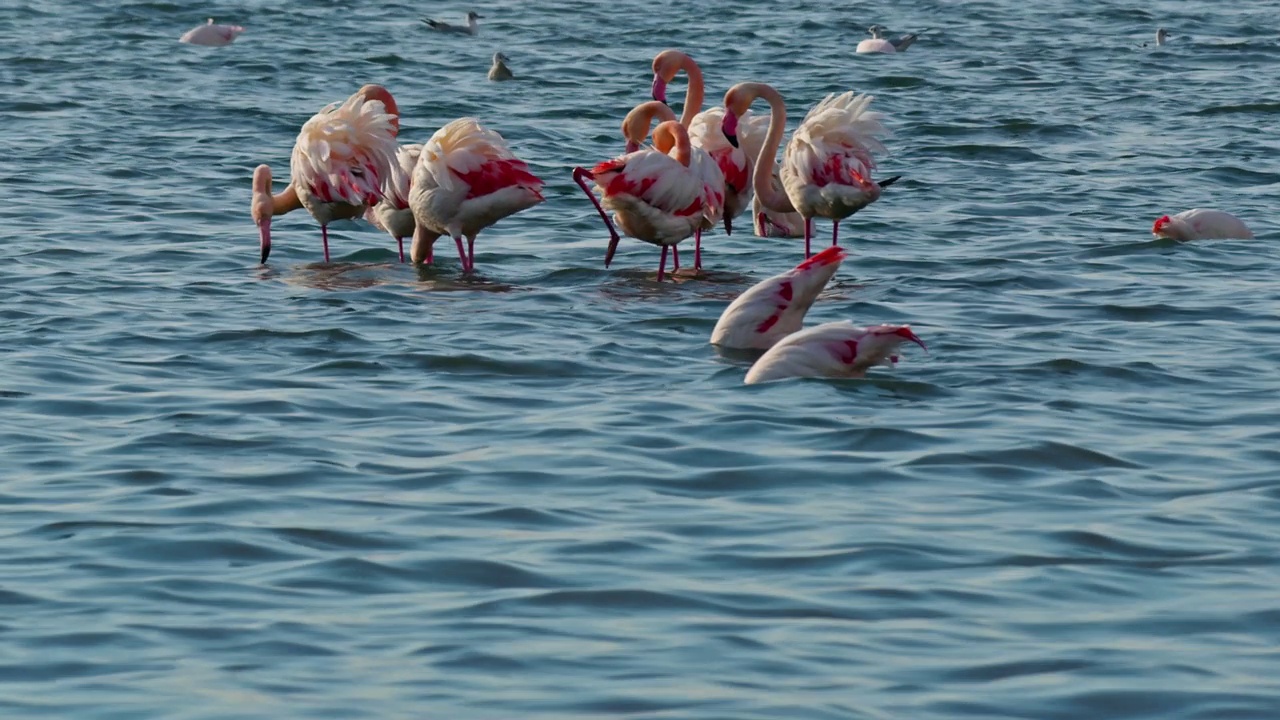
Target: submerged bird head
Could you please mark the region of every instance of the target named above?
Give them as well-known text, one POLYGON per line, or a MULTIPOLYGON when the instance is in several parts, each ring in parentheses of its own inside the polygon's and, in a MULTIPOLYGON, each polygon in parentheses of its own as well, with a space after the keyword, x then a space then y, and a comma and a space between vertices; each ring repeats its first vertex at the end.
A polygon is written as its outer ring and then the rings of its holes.
POLYGON ((260 230, 261 262, 265 264, 270 253, 271 247, 270 227, 273 213, 272 184, 272 178, 270 168, 264 164, 259 166, 254 170, 252 185, 251 217, 260 230))
POLYGON ((915 342, 927 351, 925 344, 907 325, 881 325, 866 327, 858 327, 847 321, 818 325, 785 337, 764 354, 747 373, 744 382, 750 384, 794 377, 855 378, 863 376, 866 370, 877 365, 893 366, 898 362, 897 348, 904 342, 915 342))

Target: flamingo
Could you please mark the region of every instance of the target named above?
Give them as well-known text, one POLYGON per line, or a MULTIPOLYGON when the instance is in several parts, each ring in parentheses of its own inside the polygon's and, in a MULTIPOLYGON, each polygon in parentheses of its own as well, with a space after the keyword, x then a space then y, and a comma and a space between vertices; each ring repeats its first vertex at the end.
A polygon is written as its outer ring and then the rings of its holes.
POLYGON ((224 46, 232 43, 238 35, 245 31, 244 27, 233 25, 215 24, 213 18, 208 18, 206 24, 198 26, 186 32, 179 38, 179 42, 189 44, 208 46, 224 46))
MULTIPOLYGON (((408 204, 412 176, 421 152, 422 144, 405 144, 398 148, 396 159, 383 183, 381 201, 369 207, 365 214, 365 219, 379 229, 389 233, 397 242, 400 262, 405 262, 403 238, 413 236, 415 228, 413 213, 408 204)), ((430 251, 426 263, 431 264, 430 251)))
POLYGON ((515 78, 514 75, 505 63, 508 59, 502 52, 495 52, 492 58, 492 65, 488 73, 487 78, 491 81, 501 81, 515 78))
POLYGON ((478 35, 478 24, 476 20, 484 17, 476 12, 472 11, 467 13, 467 25, 455 25, 427 18, 422 18, 421 21, 433 30, 442 32, 455 34, 474 35, 478 35))
POLYGON ((868 29, 868 33, 873 37, 860 41, 855 50, 856 54, 879 53, 891 54, 905 51, 916 41, 921 33, 926 32, 929 28, 918 32, 905 35, 895 40, 891 40, 884 37, 884 28, 876 23, 868 29))
MULTIPOLYGON (((752 210, 754 227, 756 235, 760 237, 781 237, 788 238, 803 237, 804 231, 804 220, 797 212, 774 212, 763 206, 759 196, 754 196, 752 203, 752 210)), ((775 169, 769 181, 776 191, 782 192, 781 182, 775 169)))
POLYGON ((722 131, 731 144, 739 143, 736 134, 740 118, 758 96, 766 99, 771 108, 768 132, 753 171, 753 188, 765 208, 777 212, 798 212, 804 220, 805 256, 810 257, 813 217, 831 218, 834 222, 832 245, 838 244, 838 222, 878 199, 883 189, 899 179, 897 175, 878 183, 868 178, 875 166, 872 152, 886 152, 878 136, 889 134, 881 123, 881 114, 866 110, 873 97, 849 92, 839 95, 831 94, 810 110, 788 143, 779 175, 785 194, 778 192, 770 182, 775 163, 775 156, 785 131, 786 113, 784 101, 776 89, 764 83, 747 82, 736 85, 725 94, 722 131))
MULTIPOLYGON (((587 173, 602 196, 604 207, 614 211, 616 221, 627 235, 663 247, 656 280, 663 281, 668 249, 692 235, 705 218, 706 189, 700 175, 691 165, 693 156, 686 129, 675 120, 665 120, 653 130, 654 148, 642 148, 596 165, 587 173)), ((643 122, 646 129, 652 116, 665 106, 655 102, 641 104, 627 116, 634 123, 643 122)), ((616 230, 610 239, 605 258, 605 267, 609 266, 620 242, 616 230)))
POLYGON ((736 298, 722 313, 711 335, 711 343, 726 348, 767 350, 783 338, 800 330, 806 313, 846 257, 845 249, 835 246, 826 249, 803 261, 793 269, 766 279, 753 286, 736 298))
MULTIPOLYGON (((724 178, 725 188, 723 219, 726 235, 732 235, 732 221, 750 205, 752 198, 751 177, 752 165, 763 143, 767 119, 747 113, 740 120, 739 138, 743 147, 731 145, 720 130, 723 118, 723 108, 717 107, 700 112, 704 97, 703 73, 696 62, 688 55, 678 50, 668 49, 655 56, 652 65, 654 75, 651 93, 654 100, 666 103, 666 87, 683 69, 689 77, 680 123, 688 130, 692 147, 703 149, 714 159, 724 178)), ((714 223, 695 232, 695 269, 700 269, 700 243, 702 230, 710 230, 714 223)))
POLYGON ((1208 209, 1195 208, 1172 216, 1165 215, 1153 222, 1152 233, 1158 237, 1184 241, 1207 239, 1254 239, 1253 233, 1241 220, 1226 212, 1208 209))
POLYGON ((344 102, 331 104, 304 123, 295 143, 291 158, 291 181, 282 193, 272 195, 272 172, 267 164, 260 165, 254 170, 251 215, 261 232, 261 264, 267 261, 271 247, 270 227, 272 217, 303 207, 320 223, 325 263, 330 261, 326 226, 334 219, 349 219, 361 216, 380 197, 382 181, 389 174, 397 153, 398 109, 390 93, 383 86, 370 84, 363 87, 344 102))
POLYGON ((430 260, 433 242, 445 233, 454 238, 465 273, 474 270, 474 241, 479 232, 501 219, 543 202, 543 181, 531 173, 527 164, 514 155, 500 134, 484 127, 474 118, 464 117, 452 121, 436 131, 424 146, 412 176, 409 203, 416 225, 411 253, 415 264, 430 260), (467 238, 467 250, 462 245, 463 235, 467 238))
MULTIPOLYGON (((695 235, 702 229, 714 226, 723 211, 724 193, 724 179, 713 158, 703 150, 690 146, 688 169, 696 179, 701 189, 700 221, 694 230, 695 235)), ((629 155, 640 151, 655 118, 663 122, 676 122, 674 112, 663 102, 651 101, 639 104, 629 112, 622 124, 622 132, 626 142, 625 152, 629 155)), ((574 169, 573 177, 592 201, 610 231, 610 248, 606 256, 606 267, 608 267, 620 238, 605 209, 586 185, 586 180, 596 180, 595 169, 589 171, 580 167, 574 169)), ((667 244, 646 238, 652 234, 633 221, 629 225, 639 229, 640 235, 627 231, 629 235, 663 246, 663 258, 658 277, 660 282, 664 275, 666 247, 670 243, 674 256, 673 270, 679 268, 678 239, 667 244)), ((616 203, 611 206, 607 196, 615 190, 596 181, 605 199, 604 205, 617 210, 616 203)), ((660 154, 666 154, 676 146, 674 144, 660 150, 660 154)), ((654 135, 655 145, 659 139, 655 128, 654 135)), ((619 218, 620 224, 628 225, 619 218)), ((621 160, 625 155, 614 160, 621 160)))
POLYGON ((744 384, 753 384, 793 377, 857 378, 865 376, 865 371, 876 365, 895 366, 899 359, 896 350, 905 341, 915 342, 927 351, 925 344, 907 325, 886 324, 859 328, 847 320, 818 325, 789 335, 775 344, 759 358, 746 374, 744 384))

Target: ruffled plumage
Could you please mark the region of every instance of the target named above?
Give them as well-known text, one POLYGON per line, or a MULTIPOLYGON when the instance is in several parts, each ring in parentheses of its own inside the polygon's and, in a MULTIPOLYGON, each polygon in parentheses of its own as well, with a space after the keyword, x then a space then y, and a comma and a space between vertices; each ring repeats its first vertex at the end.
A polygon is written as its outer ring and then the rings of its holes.
POLYGON ((375 202, 382 196, 382 182, 390 173, 397 154, 396 129, 393 123, 394 115, 388 113, 383 103, 377 100, 364 100, 358 93, 342 103, 332 103, 303 124, 291 156, 291 171, 293 182, 319 201, 363 205, 375 202))

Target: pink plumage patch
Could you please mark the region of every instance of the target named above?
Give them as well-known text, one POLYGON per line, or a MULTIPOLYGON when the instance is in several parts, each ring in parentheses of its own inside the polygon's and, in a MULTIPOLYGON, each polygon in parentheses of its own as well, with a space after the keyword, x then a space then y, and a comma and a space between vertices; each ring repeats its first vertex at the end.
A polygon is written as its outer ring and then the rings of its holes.
POLYGON ((737 193, 741 193, 750 187, 750 178, 746 164, 740 166, 734 163, 732 148, 717 150, 711 154, 723 174, 726 185, 737 193))
POLYGON ((831 155, 823 165, 815 169, 811 178, 815 185, 819 187, 824 187, 830 184, 835 184, 859 187, 864 187, 869 184, 861 172, 864 168, 863 162, 850 148, 843 152, 831 155))
POLYGON ((842 363, 847 364, 853 364, 857 357, 858 351, 858 344, 856 340, 849 340, 838 343, 831 344, 831 348, 842 363))
POLYGON ((782 300, 776 307, 776 311, 759 324, 756 329, 757 333, 765 333, 775 325, 781 318, 782 313, 788 308, 794 296, 792 284, 789 280, 780 282, 777 293, 782 300))
POLYGON ((473 171, 465 173, 456 173, 462 181, 469 186, 467 199, 486 196, 508 187, 522 187, 539 195, 544 182, 529 171, 528 166, 522 161, 514 158, 490 160, 473 171))
POLYGON ((837 246, 831 246, 816 254, 802 262, 797 266, 796 270, 807 270, 812 268, 831 264, 842 261, 846 256, 846 250, 837 246))

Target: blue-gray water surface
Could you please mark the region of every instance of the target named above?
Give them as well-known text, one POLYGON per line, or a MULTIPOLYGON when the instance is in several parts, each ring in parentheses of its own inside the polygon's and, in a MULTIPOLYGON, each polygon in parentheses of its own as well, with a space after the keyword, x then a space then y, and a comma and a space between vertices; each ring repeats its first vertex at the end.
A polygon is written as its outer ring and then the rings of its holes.
POLYGON ((1021 2, 772 3, 767 0, 423 3, 247 0, 213 3, 11 0, 0 15, 0 133, 4 264, 0 273, 0 717, 110 720, 635 718, 758 719, 1153 718, 1176 720, 1280 717, 1280 429, 1277 227, 1280 52, 1275 1, 1021 2), (770 81, 787 97, 791 126, 829 91, 871 92, 894 134, 879 172, 905 178, 840 228, 850 256, 808 321, 909 322, 930 346, 862 380, 741 384, 750 358, 720 355, 707 341, 717 316, 736 293, 800 260, 800 241, 708 234, 705 277, 655 283, 656 248, 627 239, 610 270, 602 267, 606 236, 569 170, 619 153, 621 116, 648 97, 651 56, 669 46, 688 50, 706 71, 709 104, 739 80, 770 81), (309 115, 371 81, 387 85, 401 103, 404 142, 422 142, 449 119, 472 114, 498 131, 547 183, 546 203, 502 221, 479 236, 476 277, 462 278, 449 242, 432 270, 398 264, 392 239, 362 221, 332 225, 333 263, 322 263, 318 225, 303 211, 276 219, 271 263, 261 267, 248 205, 252 167, 265 161, 284 179, 295 134, 309 115), (1258 239, 1175 244, 1149 235, 1154 218, 1197 206, 1230 210, 1252 226, 1258 239), (873 22, 903 32, 932 27, 906 54, 858 57, 852 50, 873 22), (248 29, 228 48, 181 46, 177 36, 210 16, 248 29), (423 14, 457 21, 471 8, 485 14, 478 37, 435 35, 418 21, 423 14), (509 56, 515 82, 484 79, 495 50, 509 56), (1169 45, 1153 47, 1157 26, 1175 34, 1169 45))

